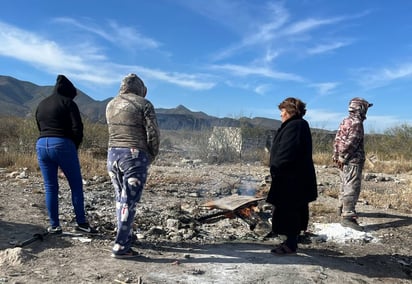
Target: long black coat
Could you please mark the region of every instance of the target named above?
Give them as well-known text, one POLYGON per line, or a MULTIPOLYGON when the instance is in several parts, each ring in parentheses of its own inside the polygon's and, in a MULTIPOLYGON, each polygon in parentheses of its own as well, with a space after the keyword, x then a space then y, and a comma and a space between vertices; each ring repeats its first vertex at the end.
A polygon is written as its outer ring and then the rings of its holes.
POLYGON ((317 198, 317 190, 316 175, 312 157, 312 139, 309 124, 303 118, 297 117, 292 117, 281 125, 275 136, 271 147, 270 166, 272 181, 271 187, 266 201, 276 207, 284 207, 295 208, 313 201, 317 198))

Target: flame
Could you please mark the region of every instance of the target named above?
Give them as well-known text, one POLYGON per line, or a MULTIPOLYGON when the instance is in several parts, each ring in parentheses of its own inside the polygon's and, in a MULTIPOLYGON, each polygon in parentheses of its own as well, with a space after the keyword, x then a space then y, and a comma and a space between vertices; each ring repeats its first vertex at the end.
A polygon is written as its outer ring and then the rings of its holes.
POLYGON ((254 213, 259 211, 258 207, 251 205, 253 206, 243 208, 237 211, 239 212, 239 213, 242 217, 247 218, 251 217, 254 213))

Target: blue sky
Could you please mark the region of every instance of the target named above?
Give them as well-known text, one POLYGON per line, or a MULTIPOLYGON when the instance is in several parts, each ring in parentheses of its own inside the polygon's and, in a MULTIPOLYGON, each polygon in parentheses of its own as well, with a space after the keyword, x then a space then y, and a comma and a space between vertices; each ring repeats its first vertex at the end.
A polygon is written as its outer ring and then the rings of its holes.
POLYGON ((41 85, 53 85, 57 74, 66 74, 77 87, 96 100, 102 100, 116 95, 122 78, 129 73, 137 73, 148 85, 148 97, 157 108, 173 108, 181 104, 193 111, 202 111, 212 116, 238 118, 242 116, 280 119, 277 105, 286 97, 298 97, 307 103, 307 119, 313 127, 335 130, 347 113, 348 101, 354 97, 362 97, 375 104, 369 111, 365 126, 367 132, 380 132, 403 123, 412 124, 412 50, 412 22, 410 14, 412 1, 338 0, 243 1, 221 0, 155 0, 151 1, 119 0, 114 1, 78 0, 65 1, 15 0, 2 2, 0 13, 0 74, 41 85))

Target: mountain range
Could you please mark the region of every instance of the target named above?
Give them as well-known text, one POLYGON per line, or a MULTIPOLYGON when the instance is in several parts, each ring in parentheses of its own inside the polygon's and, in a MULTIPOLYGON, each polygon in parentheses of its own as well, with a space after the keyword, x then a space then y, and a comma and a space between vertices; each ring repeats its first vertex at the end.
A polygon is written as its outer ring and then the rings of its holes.
MULTIPOLYGON (((235 127, 242 126, 258 127, 271 130, 277 129, 281 123, 279 120, 270 119, 261 117, 249 118, 243 117, 238 119, 225 117, 221 118, 211 116, 203 112, 198 112, 192 111, 181 104, 176 107, 171 109, 159 108, 155 109, 160 129, 173 130, 178 130, 182 129, 189 130, 199 130, 208 129, 215 126, 228 126, 235 127)), ((31 82, 19 80, 13 77, 0 75, 0 116, 17 117, 31 117, 40 101, 52 93, 54 86, 39 86, 31 82)), ((105 111, 107 103, 111 100, 111 98, 101 101, 95 100, 80 90, 78 90, 78 94, 75 99, 84 118, 92 122, 98 122, 105 123, 105 111)))

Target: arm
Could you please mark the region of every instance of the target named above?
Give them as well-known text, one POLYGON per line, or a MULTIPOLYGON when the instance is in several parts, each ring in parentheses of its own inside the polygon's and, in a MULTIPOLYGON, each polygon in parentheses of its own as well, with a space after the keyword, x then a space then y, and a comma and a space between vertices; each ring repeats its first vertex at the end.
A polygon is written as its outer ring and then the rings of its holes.
POLYGON ((334 154, 333 158, 340 168, 345 164, 347 164, 353 155, 357 150, 363 138, 363 127, 362 123, 356 122, 351 121, 350 119, 346 119, 341 124, 335 138, 334 149, 334 154))
POLYGON ((281 175, 285 171, 289 170, 295 166, 298 159, 300 151, 299 150, 302 145, 300 145, 300 138, 303 125, 300 121, 296 120, 297 121, 292 121, 282 130, 281 136, 278 142, 272 150, 271 171, 276 175, 281 175))
POLYGON ((147 142, 150 156, 150 160, 153 161, 159 153, 160 135, 155 112, 153 105, 149 102, 147 102, 144 109, 144 113, 145 125, 147 136, 147 142))
POLYGON ((69 108, 69 113, 71 124, 72 138, 74 142, 77 149, 78 149, 83 139, 83 125, 79 109, 75 102, 71 102, 69 108))

